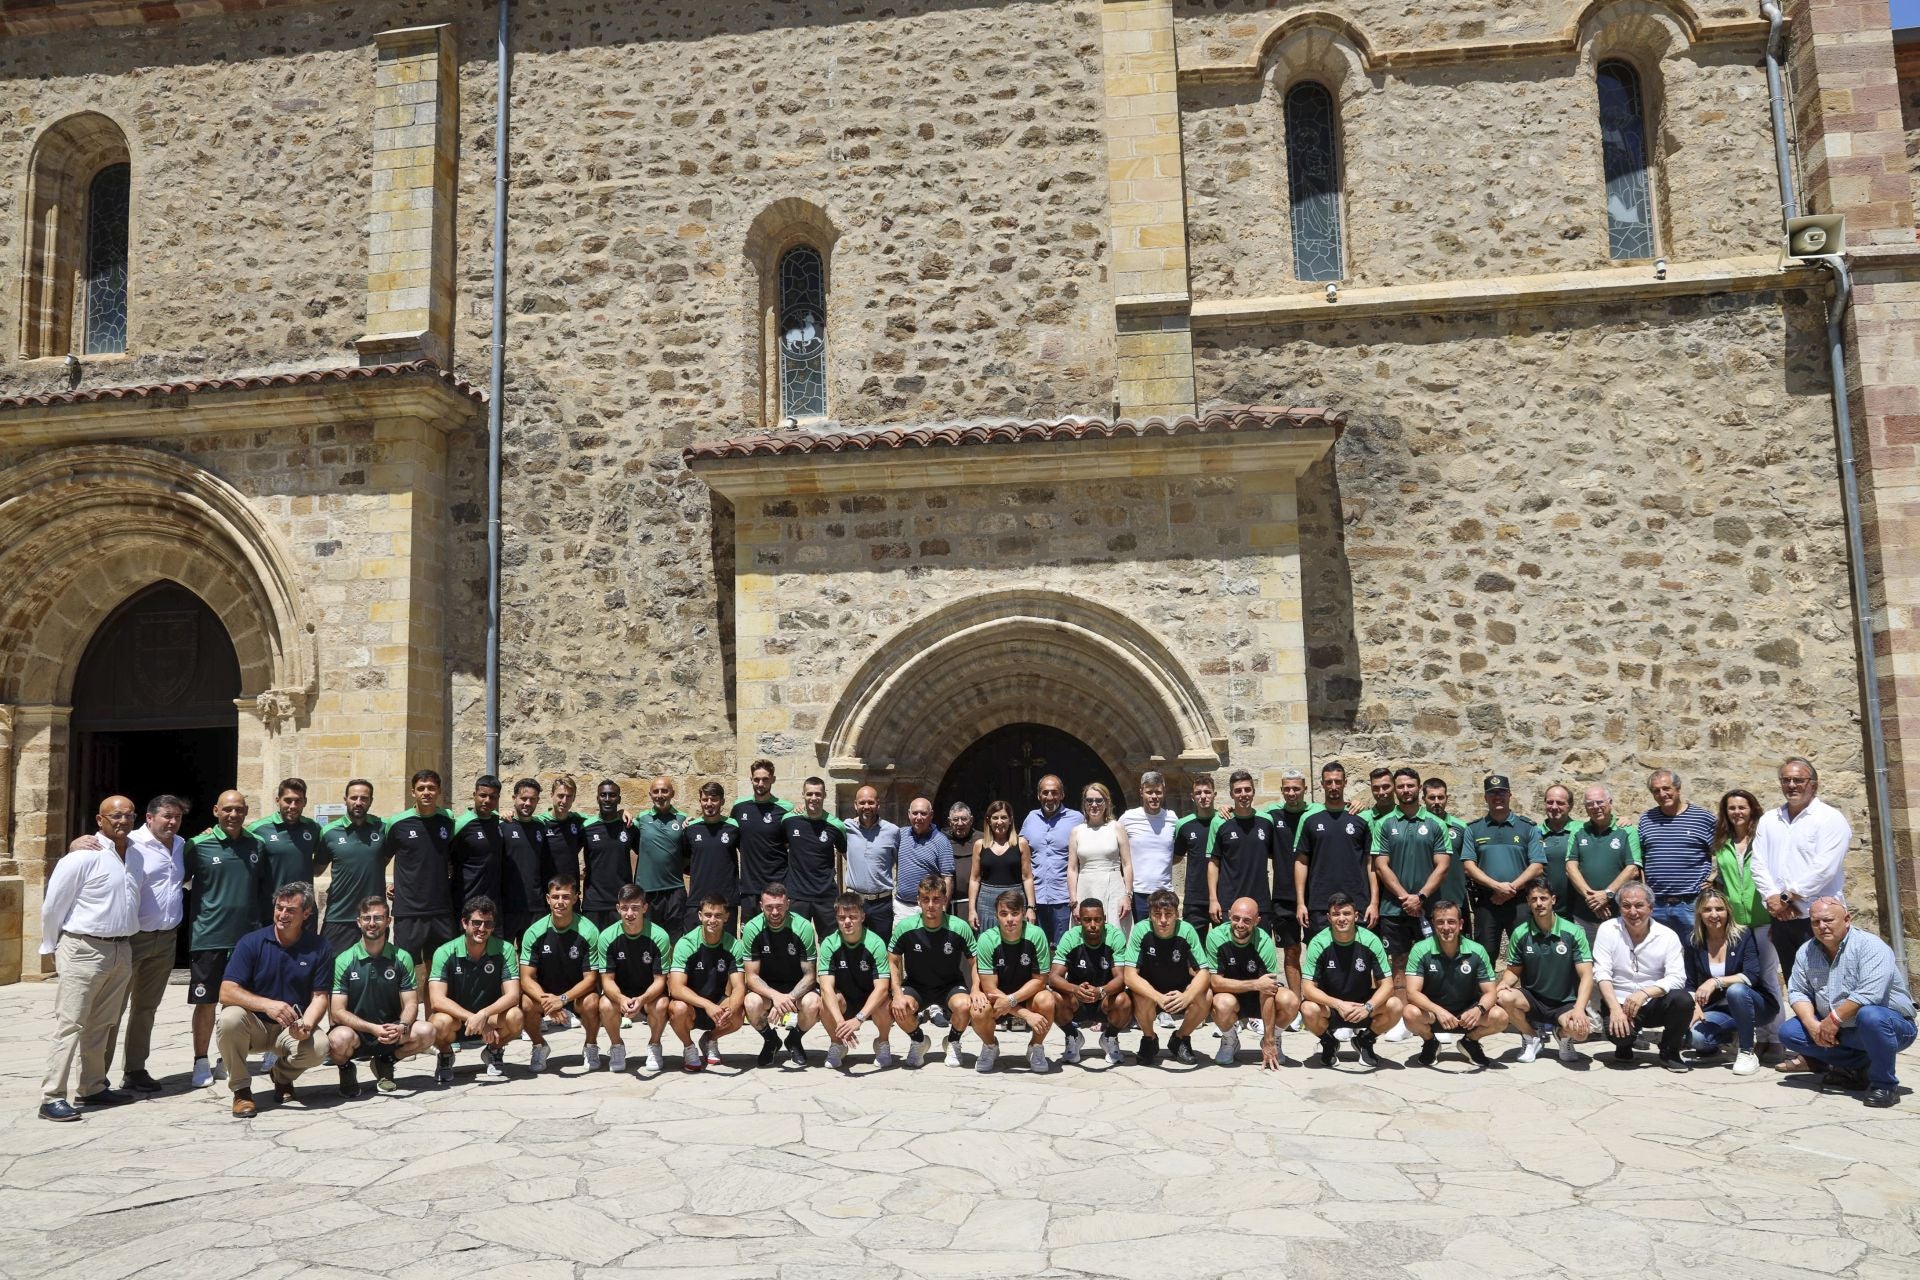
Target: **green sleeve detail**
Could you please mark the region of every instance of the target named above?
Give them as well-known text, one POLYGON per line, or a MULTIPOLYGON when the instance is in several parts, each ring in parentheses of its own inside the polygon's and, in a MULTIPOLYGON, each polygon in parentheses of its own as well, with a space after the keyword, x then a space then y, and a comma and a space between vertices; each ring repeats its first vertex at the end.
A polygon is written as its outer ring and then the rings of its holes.
POLYGON ((1256 941, 1256 952, 1267 973, 1276 975, 1280 974, 1280 966, 1277 952, 1271 935, 1265 928, 1256 928, 1254 936, 1256 941))
POLYGON ((464 946, 465 937, 459 937, 442 944, 434 953, 430 962, 429 982, 438 982, 445 981, 445 969, 455 953, 455 948, 464 946))
POLYGON ((456 837, 468 826, 478 820, 476 811, 468 810, 457 818, 452 828, 451 835, 456 837))
POLYGON ((416 811, 410 808, 389 816, 383 820, 383 827, 391 827, 408 818, 417 816, 416 811))
POLYGON ((1052 948, 1044 932, 1035 925, 1029 923, 1025 930, 1025 940, 1033 944, 1036 950, 1038 972, 1043 972, 1052 966, 1052 948))
POLYGON ((803 919, 794 918, 790 924, 797 936, 801 938, 807 955, 817 954, 818 944, 817 933, 811 921, 803 919))
POLYGON ((818 949, 816 963, 816 974, 825 975, 829 972, 832 960, 844 942, 843 937, 836 931, 832 938, 824 945, 818 949))
POLYGON ((649 922, 648 929, 648 936, 656 947, 663 961, 670 959, 673 948, 673 941, 662 927, 649 922))
POLYGON ((723 934, 723 946, 730 942, 730 951, 736 963, 742 966, 746 963, 747 953, 745 946, 737 939, 726 939, 723 934))
POLYGON ((869 930, 863 935, 863 945, 874 962, 876 969, 876 982, 886 981, 890 980, 886 949, 876 934, 869 930))
POLYGON ((331 990, 335 993, 344 993, 344 983, 346 974, 351 964, 354 947, 350 948, 347 952, 335 957, 331 990))
MULTIPOLYGON (((1437 950, 1437 943, 1432 937, 1419 939, 1409 953, 1406 962, 1406 972, 1408 977, 1419 976, 1418 971, 1429 956, 1437 950)), ((1462 939, 1462 954, 1471 954, 1466 949, 1473 944, 1469 940, 1462 939)))
POLYGON ((973 945, 976 936, 973 928, 964 921, 950 914, 947 918, 947 926, 965 940, 969 946, 973 945))
POLYGON ((1126 948, 1128 939, 1126 935, 1122 933, 1116 925, 1109 923, 1105 927, 1103 939, 1104 945, 1114 953, 1116 964, 1126 948))
POLYGON ((1643 866, 1642 849, 1640 839, 1637 833, 1637 827, 1628 826, 1623 828, 1625 833, 1631 858, 1634 864, 1643 866))
POLYGON ((796 812, 794 805, 787 801, 776 796, 769 797, 784 814, 791 814, 796 812))
POLYGON ((503 971, 503 982, 509 978, 517 980, 520 957, 520 953, 512 944, 501 941, 499 944, 504 962, 503 971))
POLYGON ((1358 932, 1358 940, 1372 953, 1382 974, 1389 972, 1389 962, 1383 945, 1377 935, 1362 927, 1358 932))
POLYGON ((982 975, 990 975, 993 971, 992 960, 999 938, 998 929, 982 935, 975 940, 971 949, 976 960, 977 972, 982 975))
POLYGON ((764 915, 756 915, 745 924, 739 937, 739 942, 749 952, 766 927, 764 915))
POLYGON ((1217 969, 1217 953, 1223 939, 1223 931, 1230 936, 1230 926, 1224 921, 1209 929, 1201 949, 1202 967, 1211 972, 1217 969))
POLYGON ((599 972, 605 972, 608 965, 607 953, 610 939, 615 930, 610 930, 598 936, 590 949, 589 956, 589 968, 599 972))
POLYGON ((698 944, 699 932, 684 935, 674 946, 669 960, 668 969, 669 973, 680 973, 685 971, 686 964, 698 944))
MULTIPOLYGON (((597 926, 583 916, 576 916, 575 926, 582 938, 588 945, 588 953, 590 960, 595 950, 600 944, 601 932, 597 926)), ((618 931, 619 925, 611 928, 609 932, 618 931)))
POLYGON ((249 834, 258 839, 264 829, 270 829, 274 824, 274 818, 263 818, 246 825, 243 829, 249 834))
POLYGON ((739 828, 739 823, 729 815, 723 821, 722 825, 734 827, 737 831, 739 828))
POLYGON ((1204 948, 1198 935, 1189 922, 1182 920, 1179 924, 1177 930, 1177 936, 1182 936, 1187 940, 1191 950, 1197 959, 1204 955, 1204 948))
POLYGON ((1591 948, 1584 930, 1565 921, 1558 921, 1557 925, 1560 932, 1569 937, 1570 941, 1576 944, 1576 955, 1578 961, 1591 962, 1592 958, 1591 948))
POLYGON ((1387 821, 1383 820, 1377 824, 1369 823, 1368 828, 1372 836, 1369 846, 1369 854, 1375 856, 1387 855, 1390 851, 1386 844, 1385 832, 1387 821))
POLYGON ((912 929, 918 927, 920 916, 915 912, 896 920, 893 932, 888 942, 888 951, 897 952, 901 938, 912 929))
POLYGON ((1319 959, 1331 941, 1332 933, 1330 928, 1323 928, 1310 939, 1303 954, 1301 967, 1306 981, 1311 981, 1317 968, 1319 959))
POLYGON ((830 827, 840 832, 843 836, 848 829, 846 823, 837 816, 831 813, 825 813, 825 819, 830 827))
POLYGON ((541 918, 528 928, 522 939, 522 949, 530 954, 533 945, 541 937, 552 929, 552 920, 550 915, 541 918))
POLYGON ((395 957, 400 977, 400 990, 405 991, 412 991, 416 989, 416 973, 412 957, 403 949, 395 948, 395 957))
POLYGON ((1143 930, 1150 930, 1151 926, 1150 921, 1138 921, 1134 926, 1126 940, 1123 952, 1118 957, 1118 963, 1123 966, 1132 967, 1137 965, 1138 952, 1143 930))

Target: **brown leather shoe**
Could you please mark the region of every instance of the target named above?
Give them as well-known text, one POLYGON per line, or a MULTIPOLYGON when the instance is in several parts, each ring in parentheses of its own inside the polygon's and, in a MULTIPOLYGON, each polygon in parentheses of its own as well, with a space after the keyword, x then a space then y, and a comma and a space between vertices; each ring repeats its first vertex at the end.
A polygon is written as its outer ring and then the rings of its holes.
POLYGON ((295 1097, 295 1088, 291 1082, 274 1084, 276 1101, 283 1104, 293 1101, 295 1097))
POLYGON ((232 1115, 237 1118, 252 1118, 256 1113, 256 1107, 250 1095, 242 1094, 235 1096, 232 1105, 232 1115))

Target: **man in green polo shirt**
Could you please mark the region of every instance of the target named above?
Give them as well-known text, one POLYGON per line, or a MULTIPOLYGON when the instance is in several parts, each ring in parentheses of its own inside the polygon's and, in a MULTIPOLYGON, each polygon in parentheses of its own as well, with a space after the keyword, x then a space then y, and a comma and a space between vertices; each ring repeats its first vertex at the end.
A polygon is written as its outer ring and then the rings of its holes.
POLYGON ((1479 1042, 1507 1028, 1509 1015, 1499 1006, 1492 963, 1479 943, 1465 938, 1459 905, 1443 898, 1429 905, 1428 917, 1434 933, 1416 944, 1407 961, 1405 1023, 1423 1042, 1418 1060, 1432 1066, 1440 1048, 1436 1032, 1460 1033, 1462 1049, 1473 1063, 1483 1067, 1490 1064, 1479 1042))
POLYGON ((258 840, 244 828, 249 806, 244 795, 232 789, 220 794, 214 805, 216 825, 195 838, 187 847, 187 881, 191 889, 194 913, 190 934, 188 1003, 193 1007, 192 1034, 194 1054, 193 1087, 205 1087, 213 1081, 209 1052, 227 960, 242 937, 262 927, 262 921, 271 917, 272 884, 270 866, 258 840))
MULTIPOLYGON (((1397 993, 1405 1000, 1405 970, 1408 953, 1431 932, 1426 920, 1426 903, 1436 898, 1452 861, 1450 833, 1443 822, 1420 805, 1421 778, 1417 771, 1404 766, 1393 774, 1396 808, 1375 824, 1372 855, 1379 886, 1381 910, 1378 933, 1388 952, 1397 993)), ((1385 1036, 1390 1041, 1404 1039, 1408 1031, 1399 1023, 1385 1036)))
POLYGON ((313 882, 315 856, 319 849, 321 830, 319 824, 303 815, 307 800, 307 784, 300 777, 282 779, 277 790, 275 815, 252 824, 248 829, 260 843, 269 864, 274 890, 292 882, 313 882))
POLYGON ((1497 997, 1524 1039, 1518 1062, 1534 1062, 1547 1032, 1555 1032, 1560 1038, 1559 1054, 1562 1061, 1572 1063, 1579 1058, 1575 1045, 1589 1037, 1593 1028, 1587 1009, 1593 993, 1593 968, 1590 948, 1583 930, 1556 915, 1552 890, 1541 878, 1529 885, 1526 902, 1531 918, 1514 933, 1508 965, 1500 980, 1497 997))
POLYGON ((1577 824, 1571 819, 1572 797, 1569 788, 1558 784, 1548 786, 1543 796, 1543 818, 1538 828, 1543 857, 1543 875, 1555 892, 1557 913, 1564 917, 1569 916, 1570 892, 1566 869, 1577 824))
POLYGON ((452 1085, 456 1045, 480 1043, 486 1081, 503 1080, 505 1047, 519 1037, 524 1026, 518 957, 515 948, 497 936, 498 907, 491 900, 477 899, 465 904, 461 918, 462 934, 437 949, 429 970, 429 1009, 438 1055, 434 1081, 441 1085, 452 1085))
POLYGON ((659 775, 648 784, 651 807, 633 819, 638 839, 634 880, 647 894, 647 915, 652 925, 676 939, 695 926, 688 913, 688 868, 680 834, 687 819, 674 805, 676 790, 671 779, 659 775))
POLYGON ((1524 918, 1526 886, 1544 872, 1545 855, 1541 849, 1537 825, 1529 818, 1511 812, 1511 790, 1507 777, 1491 774, 1482 785, 1488 813, 1468 825, 1463 851, 1466 873, 1473 892, 1475 940, 1494 958, 1501 957, 1503 941, 1524 918))
POLYGON ((323 827, 313 862, 315 874, 331 870, 326 890, 326 912, 321 934, 339 956, 359 942, 362 936, 357 905, 373 895, 385 896, 386 882, 381 857, 385 823, 371 814, 375 791, 369 780, 357 778, 347 782, 344 795, 346 814, 323 827))
POLYGON ((414 962, 406 952, 390 945, 390 913, 384 894, 366 896, 359 904, 357 920, 362 938, 335 959, 330 1007, 331 1028, 327 1040, 328 1057, 339 1069, 341 1095, 350 1099, 360 1094, 355 1061, 371 1058, 378 1091, 393 1092, 395 1061, 425 1051, 434 1039, 431 1024, 417 1016, 420 1012, 414 962))
POLYGON ((1471 902, 1465 870, 1464 851, 1466 839, 1466 824, 1449 812, 1450 788, 1446 780, 1430 776, 1422 781, 1422 802, 1425 809, 1446 824, 1450 837, 1451 862, 1439 888, 1437 895, 1459 904, 1467 935, 1471 937, 1472 925, 1471 902))
POLYGON ((1613 900, 1619 889, 1641 876, 1642 853, 1636 824, 1617 822, 1609 789, 1598 785, 1588 788, 1583 799, 1588 821, 1575 829, 1567 864, 1569 906, 1566 914, 1579 924, 1591 945, 1601 923, 1617 914, 1613 900))

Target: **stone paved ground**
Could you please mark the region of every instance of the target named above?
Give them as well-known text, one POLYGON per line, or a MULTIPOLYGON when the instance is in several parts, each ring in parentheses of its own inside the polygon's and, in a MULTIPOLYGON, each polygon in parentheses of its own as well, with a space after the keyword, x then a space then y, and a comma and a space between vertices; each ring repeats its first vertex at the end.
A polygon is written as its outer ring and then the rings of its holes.
MULTIPOLYGON (((222 1083, 59 1127, 33 1118, 52 988, 34 983, 0 990, 0 1272, 19 1277, 392 1278, 765 1277, 1094 1275, 1144 1280, 1368 1274, 1431 1277, 1689 1274, 1902 1277, 1920 1272, 1920 1099, 1882 1113, 1765 1075, 1741 1081, 1718 1069, 1676 1079, 1646 1064, 1633 1071, 1547 1060, 1475 1074, 1455 1058, 1436 1071, 1401 1065, 1408 1046, 1389 1046, 1390 1065, 1373 1074, 1290 1065, 1276 1077, 1257 1068, 1067 1068, 1038 1080, 1018 1066, 988 1078, 938 1065, 875 1076, 863 1053, 854 1075, 727 1069, 651 1080, 581 1074, 578 1030, 556 1037, 558 1070, 529 1079, 524 1044, 511 1051, 509 1083, 471 1084, 472 1054, 455 1089, 439 1090, 408 1063, 400 1095, 341 1101, 330 1068, 309 1074, 298 1103, 234 1122, 222 1083)), ((184 1085, 185 1017, 174 989, 156 1067, 184 1085)), ((1312 1047, 1306 1036, 1287 1036, 1289 1060, 1312 1047)))

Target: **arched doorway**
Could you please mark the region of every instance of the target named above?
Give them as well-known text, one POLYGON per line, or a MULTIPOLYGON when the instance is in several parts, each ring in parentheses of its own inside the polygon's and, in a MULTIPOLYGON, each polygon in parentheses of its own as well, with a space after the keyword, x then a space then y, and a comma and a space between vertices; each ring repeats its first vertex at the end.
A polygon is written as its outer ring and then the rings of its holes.
POLYGON ((1041 723, 1015 723, 993 730, 966 748, 946 771, 936 795, 936 819, 943 821, 950 805, 959 800, 971 806, 982 829, 985 807, 994 800, 1006 800, 1014 811, 1016 824, 1034 804, 1038 779, 1049 774, 1058 775, 1066 786, 1066 804, 1077 809, 1079 796, 1090 782, 1103 782, 1115 798, 1116 812, 1127 807, 1113 771, 1095 750, 1070 733, 1041 723))
POLYGON ((92 815, 102 795, 127 794, 141 809, 154 794, 175 793, 193 805, 181 833, 190 836, 210 826, 212 805, 219 792, 235 785, 238 739, 236 700, 241 691, 240 663, 225 625, 197 595, 173 582, 161 582, 134 594, 114 610, 95 632, 77 669, 73 693, 70 834, 92 829, 92 815))

